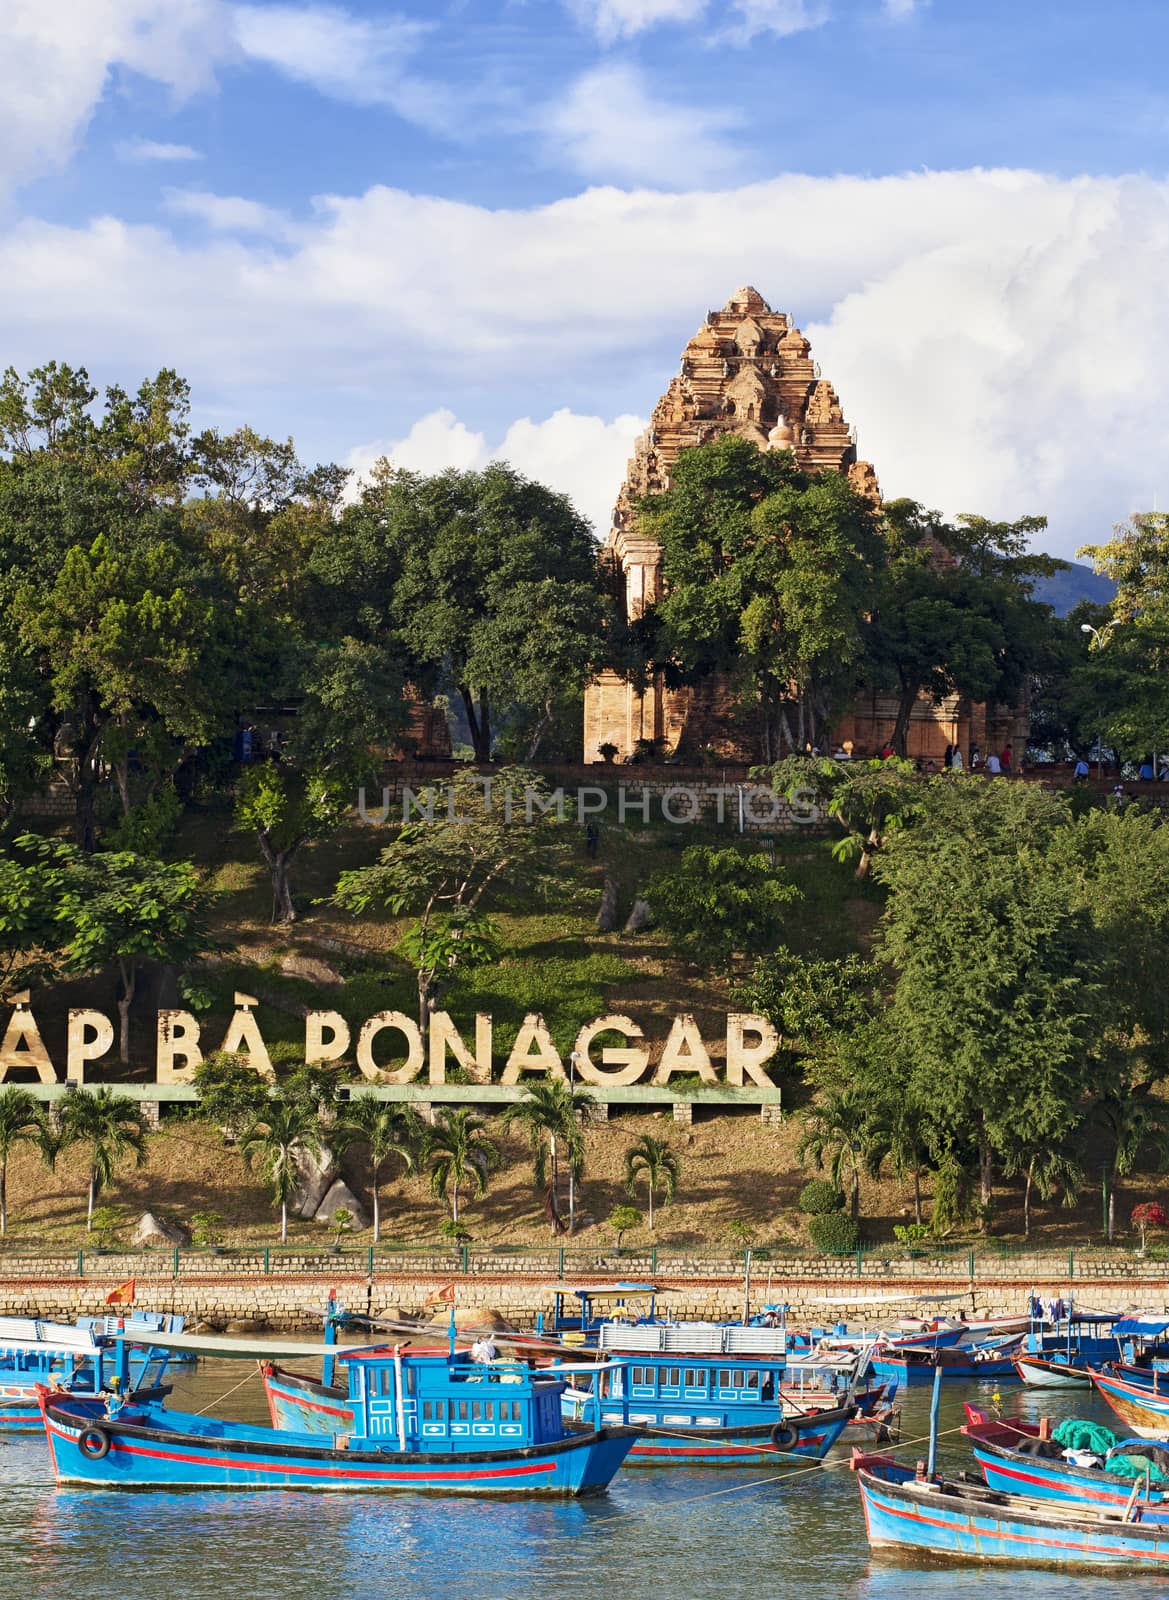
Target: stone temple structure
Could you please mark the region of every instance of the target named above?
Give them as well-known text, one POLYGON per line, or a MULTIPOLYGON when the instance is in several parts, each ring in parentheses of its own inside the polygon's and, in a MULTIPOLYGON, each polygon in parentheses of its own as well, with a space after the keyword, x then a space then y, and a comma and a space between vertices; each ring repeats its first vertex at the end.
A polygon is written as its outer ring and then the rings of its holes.
MULTIPOLYGON (((624 573, 626 612, 632 621, 662 595, 661 547, 638 533, 634 508, 640 498, 667 490, 678 453, 732 431, 754 441, 761 450, 791 449, 802 470, 844 472, 857 491, 879 502, 880 492, 874 466, 858 458, 855 430, 846 423, 836 392, 812 358, 809 343, 786 313, 774 311, 754 288, 743 287, 719 311, 708 311, 704 324, 683 350, 679 371, 655 406, 649 428, 638 440, 617 500, 604 554, 624 573)), ((687 759, 757 760, 755 729, 718 680, 670 691, 658 678, 643 693, 615 672, 604 672, 586 689, 583 758, 596 761, 601 744, 614 744, 622 761, 642 741, 653 740, 659 754, 687 759)), ((1013 717, 988 718, 986 708, 952 698, 939 706, 921 699, 911 718, 908 754, 939 759, 947 742, 998 748, 1020 732, 1013 717)), ((876 754, 892 731, 896 715, 895 696, 866 695, 834 729, 835 740, 859 756, 876 754)))

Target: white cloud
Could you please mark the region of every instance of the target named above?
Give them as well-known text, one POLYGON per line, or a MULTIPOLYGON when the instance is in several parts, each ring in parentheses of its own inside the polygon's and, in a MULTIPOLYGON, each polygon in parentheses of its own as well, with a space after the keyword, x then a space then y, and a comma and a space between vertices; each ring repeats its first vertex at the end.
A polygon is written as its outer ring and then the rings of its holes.
MULTIPOLYGON (((566 0, 570 10, 581 21, 592 28, 602 43, 609 44, 664 23, 688 23, 725 17, 728 0, 715 0, 711 10, 708 0, 566 0)), ((731 24, 717 27, 717 37, 745 44, 758 35, 768 33, 782 37, 822 25, 829 17, 828 0, 730 0, 731 24)), ((915 0, 885 0, 886 6, 912 6, 915 0)))
POLYGON ((883 8, 886 17, 894 21, 906 20, 926 8, 931 0, 882 0, 883 8))
POLYGON ((165 207, 175 215, 193 217, 214 231, 257 234, 269 237, 282 237, 291 230, 285 215, 275 209, 243 197, 218 195, 210 192, 168 187, 164 192, 165 207))
MULTIPOLYGON (((781 37, 820 27, 829 20, 830 11, 827 0, 734 0, 734 9, 740 19, 725 30, 725 36, 746 44, 760 34, 770 34, 781 37)), ((905 0, 893 0, 894 4, 905 0)))
POLYGON ((725 136, 740 121, 734 112, 711 112, 655 98, 641 73, 628 65, 602 65, 582 75, 543 113, 542 126, 567 166, 589 179, 638 183, 702 185, 726 178, 741 167, 742 158, 725 136))
POLYGON ((591 27, 602 41, 608 43, 622 37, 627 37, 664 22, 687 22, 696 20, 706 9, 707 0, 568 0, 569 8, 582 22, 591 27))
POLYGON ((445 126, 451 117, 447 96, 437 85, 427 83, 409 73, 408 64, 433 25, 393 14, 376 18, 362 17, 333 5, 239 4, 230 8, 235 38, 244 57, 264 64, 335 99, 359 105, 387 106, 408 119, 430 126, 445 126))
POLYGON ((4 129, 0 150, 0 188, 61 165, 70 157, 116 67, 133 70, 170 88, 178 98, 190 95, 210 82, 214 63, 230 49, 219 0, 55 0, 5 0, 0 13, 0 125, 4 129))
POLYGON ((133 164, 161 162, 186 162, 202 160, 202 153, 190 145, 154 141, 141 138, 119 141, 115 152, 120 160, 133 164))
POLYGON ((1169 183, 1144 177, 1063 180, 1030 173, 968 171, 880 179, 787 177, 723 192, 666 194, 599 189, 530 210, 500 211, 381 188, 320 201, 312 218, 280 236, 176 235, 106 217, 77 228, 27 219, 0 234, 0 345, 19 368, 55 355, 125 383, 162 364, 179 367, 220 415, 256 416, 250 396, 270 398, 267 428, 295 428, 306 454, 323 448, 300 419, 330 427, 343 407, 350 438, 401 437, 417 416, 473 391, 493 450, 518 416, 545 416, 540 446, 552 451, 556 407, 608 417, 652 407, 704 312, 746 281, 802 323, 889 495, 909 494, 945 509, 1005 516, 1047 510, 1053 517, 1051 546, 1067 552, 1132 509, 1169 496, 1169 342, 1169 183))
POLYGON ((489 447, 485 433, 472 431, 446 407, 417 420, 403 439, 354 447, 345 463, 363 476, 380 456, 387 456, 395 466, 431 474, 452 466, 462 471, 481 468, 493 460, 506 460, 520 472, 565 493, 602 536, 608 529, 610 516, 635 439, 647 424, 642 418, 622 414, 611 422, 561 409, 539 423, 526 416, 510 424, 497 447, 489 447))

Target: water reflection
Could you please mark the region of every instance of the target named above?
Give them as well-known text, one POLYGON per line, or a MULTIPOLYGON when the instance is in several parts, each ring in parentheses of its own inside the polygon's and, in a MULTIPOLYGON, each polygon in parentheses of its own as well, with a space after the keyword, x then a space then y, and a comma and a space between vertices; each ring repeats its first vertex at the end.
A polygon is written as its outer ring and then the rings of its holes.
MULTIPOLYGON (((0 1443, 0 1594, 28 1593, 40 1600, 103 1600, 130 1590, 152 1600, 299 1600, 390 1600, 401 1593, 420 1600, 609 1600, 627 1595, 692 1600, 1017 1600, 1020 1584, 1050 1600, 1100 1600, 1117 1595, 1164 1596, 1165 1580, 906 1565, 868 1552, 855 1484, 847 1470, 836 1469, 760 1485, 758 1468, 736 1473, 633 1469, 618 1476, 609 1495, 589 1502, 501 1502, 347 1494, 59 1491, 53 1487, 44 1441, 29 1435, 0 1443)), ((215 1404, 242 1376, 239 1365, 209 1362, 181 1380, 173 1403, 192 1409, 215 1404)), ((1005 1405, 1027 1412, 1105 1416, 1088 1396, 1004 1393, 1005 1405)), ((267 1420, 260 1385, 253 1382, 224 1402, 222 1412, 245 1421, 267 1420)), ((924 1432, 929 1395, 914 1390, 905 1409, 905 1437, 924 1432)), ((964 1441, 952 1434, 943 1439, 942 1460, 954 1470, 969 1463, 964 1441)), ((953 1429, 961 1423, 961 1394, 945 1393, 941 1427, 953 1429)))

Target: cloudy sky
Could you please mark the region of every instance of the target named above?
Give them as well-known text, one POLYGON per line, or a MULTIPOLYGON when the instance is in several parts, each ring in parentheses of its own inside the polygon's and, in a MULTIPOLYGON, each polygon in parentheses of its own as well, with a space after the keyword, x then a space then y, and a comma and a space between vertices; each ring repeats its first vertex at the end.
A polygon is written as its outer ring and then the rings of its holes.
POLYGON ((130 383, 166 364, 192 380, 199 422, 293 433, 304 457, 365 463, 382 452, 422 470, 502 456, 563 489, 603 528, 632 441, 706 311, 749 282, 805 329, 886 489, 955 512, 1050 515, 1049 548, 1066 555, 1136 508, 1169 507, 1169 96, 1163 74, 1169 14, 1161 0, 907 0, 350 0, 344 4, 216 0, 2 0, 0 29, 0 360, 22 369, 52 357, 86 365, 95 381, 130 383))

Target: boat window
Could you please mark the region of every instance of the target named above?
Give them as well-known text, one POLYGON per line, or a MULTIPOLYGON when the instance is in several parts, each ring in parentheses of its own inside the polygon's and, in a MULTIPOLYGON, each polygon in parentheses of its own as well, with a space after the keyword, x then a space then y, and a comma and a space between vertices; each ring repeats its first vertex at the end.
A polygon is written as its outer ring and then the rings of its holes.
POLYGON ((685 1369, 685 1387, 707 1387, 707 1374, 706 1369, 685 1369))
POLYGON ((433 1403, 429 1401, 423 1402, 423 1421, 433 1421, 433 1403))
POLYGON ((472 1419, 476 1421, 481 1421, 483 1416, 483 1402, 475 1401, 472 1405, 472 1419))
POLYGON ((469 1402, 465 1401, 452 1402, 452 1408, 457 1404, 457 1416, 460 1421, 466 1421, 469 1417, 469 1402))
POLYGON ((641 1367, 633 1367, 631 1373, 631 1380, 634 1385, 643 1386, 646 1382, 645 1369, 641 1367))
POLYGON ((675 1368, 668 1369, 668 1382, 670 1386, 676 1387, 680 1385, 681 1379, 681 1369, 675 1368))
MULTIPOLYGON (((416 1375, 413 1368, 407 1368, 405 1374, 406 1392, 412 1395, 415 1393, 415 1383, 416 1375)), ((390 1387, 387 1386, 385 1393, 390 1393, 390 1387)), ((385 1372, 388 1380, 389 1370, 388 1367, 385 1372)))
POLYGON ((743 1377, 743 1386, 749 1389, 757 1389, 760 1385, 760 1374, 758 1370, 750 1370, 743 1377))
POLYGON ((717 1386, 724 1389, 735 1387, 734 1375, 730 1369, 719 1369, 718 1376, 717 1386))

